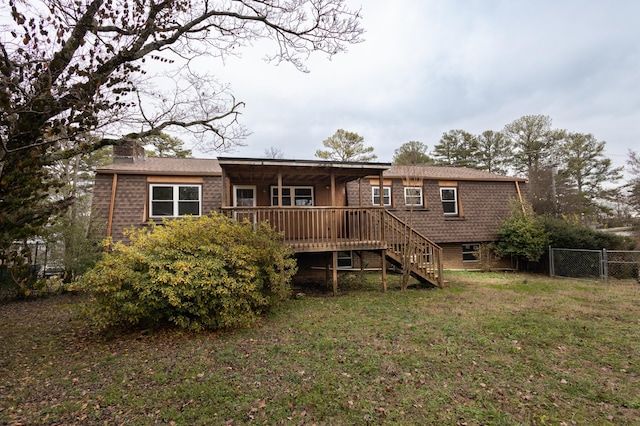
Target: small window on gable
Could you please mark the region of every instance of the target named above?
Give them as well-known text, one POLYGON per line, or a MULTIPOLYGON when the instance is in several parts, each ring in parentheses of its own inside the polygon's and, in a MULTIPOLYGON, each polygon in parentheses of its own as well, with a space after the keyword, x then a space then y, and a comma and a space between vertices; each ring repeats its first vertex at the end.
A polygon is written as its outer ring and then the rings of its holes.
POLYGON ((151 184, 150 187, 150 217, 177 217, 186 215, 201 216, 201 185, 195 185, 151 184))
POLYGON ((462 248, 462 252, 463 262, 478 262, 480 259, 480 254, 479 252, 480 248, 480 244, 463 244, 462 248))
POLYGON ((422 206, 423 204, 422 187, 404 187, 404 191, 405 203, 408 206, 422 206))
MULTIPOLYGON (((383 206, 391 206, 391 187, 387 186, 383 186, 383 206)), ((378 186, 372 186, 372 199, 373 205, 378 206, 380 205, 380 195, 378 186)))
POLYGON ((440 187, 441 198, 444 214, 448 216, 458 216, 458 202, 457 187, 440 187))

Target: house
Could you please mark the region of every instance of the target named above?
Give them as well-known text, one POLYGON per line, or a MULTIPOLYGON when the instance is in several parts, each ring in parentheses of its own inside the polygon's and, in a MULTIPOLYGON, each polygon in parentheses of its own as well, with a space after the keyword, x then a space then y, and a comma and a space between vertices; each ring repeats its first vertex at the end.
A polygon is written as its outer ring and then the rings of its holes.
MULTIPOLYGON (((372 163, 240 158, 223 157, 215 159, 145 158, 140 148, 123 146, 116 149, 114 164, 96 170, 92 211, 94 218, 103 224, 104 234, 116 240, 126 240, 124 230, 133 226, 145 226, 151 221, 188 215, 203 215, 213 211, 222 212, 238 220, 266 221, 283 233, 285 243, 294 249, 299 265, 298 280, 313 279, 323 275, 337 293, 338 271, 376 268, 382 271, 382 286, 386 290, 386 262, 403 267, 419 280, 437 286, 442 286, 443 249, 427 236, 442 238, 452 259, 463 250, 461 244, 471 245, 495 239, 495 230, 490 229, 508 214, 507 199, 513 195, 521 181, 484 173, 480 175, 464 169, 469 176, 455 175, 453 168, 444 174, 424 175, 425 170, 410 171, 424 174, 419 177, 407 174, 410 170, 394 167, 387 163, 372 163), (490 187, 489 191, 503 191, 503 203, 497 212, 486 212, 472 204, 493 199, 493 195, 483 194, 483 185, 490 187), (438 191, 444 182, 449 192, 438 191), (476 230, 464 231, 465 223, 476 230), (444 200, 436 200, 436 194, 444 195, 444 200), (416 225, 409 226, 407 220, 416 225)), ((493 201, 485 206, 494 208, 493 201)), ((434 174, 439 168, 428 170, 434 174)))
MULTIPOLYGON (((512 259, 486 259, 482 249, 484 245, 498 240, 497 232, 501 222, 511 215, 512 199, 521 202, 526 195, 526 179, 506 176, 468 168, 436 166, 406 166, 394 165, 383 172, 382 192, 383 196, 382 202, 386 209, 443 249, 443 268, 448 269, 460 269, 471 270, 489 267, 495 269, 513 269, 512 259)), ((362 190, 351 184, 349 188, 349 199, 355 198, 360 191, 370 194, 363 205, 376 205, 380 203, 380 182, 377 176, 372 176, 360 183, 362 190)))

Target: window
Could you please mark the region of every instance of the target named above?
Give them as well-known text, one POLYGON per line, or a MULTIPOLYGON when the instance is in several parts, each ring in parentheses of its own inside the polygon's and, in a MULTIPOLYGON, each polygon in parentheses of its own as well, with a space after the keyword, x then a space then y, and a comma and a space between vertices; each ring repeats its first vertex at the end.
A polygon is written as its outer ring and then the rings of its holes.
MULTIPOLYGON (((386 207, 391 205, 391 187, 386 186, 384 187, 383 188, 383 203, 386 207)), ((373 186, 372 189, 372 195, 373 205, 380 205, 380 201, 379 188, 378 186, 373 186)))
POLYGON ((462 247, 462 252, 463 262, 476 262, 480 260, 480 252, 479 254, 480 244, 464 244, 462 247))
MULTIPOLYGON (((314 206, 313 190, 312 186, 304 187, 289 186, 287 187, 282 187, 282 206, 314 206)), ((271 206, 278 206, 278 187, 271 187, 271 206)))
POLYGON ((404 191, 405 203, 408 206, 423 206, 422 187, 404 187, 404 191))
POLYGON ((440 190, 443 209, 445 215, 452 216, 458 216, 458 211, 457 188, 453 187, 441 187, 440 190))
POLYGON ((234 206, 247 207, 252 207, 256 205, 256 190, 255 186, 238 186, 234 186, 234 206))
POLYGON ((150 190, 151 194, 150 199, 150 217, 176 217, 186 215, 190 215, 201 216, 201 185, 165 185, 151 185, 150 190))
POLYGON ((337 263, 338 268, 353 268, 352 253, 351 251, 339 251, 337 260, 338 264, 337 263))

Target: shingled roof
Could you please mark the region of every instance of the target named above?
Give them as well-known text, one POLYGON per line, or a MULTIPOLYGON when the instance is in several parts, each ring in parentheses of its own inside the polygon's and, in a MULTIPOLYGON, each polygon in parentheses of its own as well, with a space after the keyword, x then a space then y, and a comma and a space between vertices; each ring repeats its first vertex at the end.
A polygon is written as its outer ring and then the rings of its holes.
POLYGON ((96 169, 96 173, 112 173, 133 174, 156 175, 189 175, 212 176, 217 176, 221 175, 222 171, 217 159, 172 158, 148 157, 143 160, 134 162, 130 162, 116 163, 96 169))
POLYGON ((383 176, 391 178, 419 178, 437 180, 459 180, 482 181, 512 181, 527 182, 524 178, 501 175, 481 170, 461 167, 414 165, 394 165, 389 169, 383 172, 383 176))
MULTIPOLYGON (((187 175, 218 176, 223 174, 218 159, 172 158, 148 157, 141 161, 116 163, 96 169, 96 173, 112 173, 158 175, 187 175)), ((438 180, 502 181, 514 181, 527 182, 524 178, 515 177, 496 174, 485 171, 461 167, 410 165, 393 165, 383 173, 385 177, 410 178, 418 178, 438 180)), ((289 164, 299 162, 304 165, 311 162, 288 160, 289 164)), ((374 165, 379 167, 382 163, 374 165)))

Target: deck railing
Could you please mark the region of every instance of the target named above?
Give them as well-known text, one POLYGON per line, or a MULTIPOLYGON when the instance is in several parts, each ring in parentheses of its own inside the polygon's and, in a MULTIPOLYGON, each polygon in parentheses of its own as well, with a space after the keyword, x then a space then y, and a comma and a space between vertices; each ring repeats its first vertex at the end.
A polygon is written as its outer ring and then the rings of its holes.
POLYGON ((439 287, 444 286, 442 263, 442 248, 434 243, 411 227, 408 223, 402 220, 388 212, 384 217, 384 227, 383 232, 388 245, 387 252, 387 256, 417 276, 426 279, 439 287))
POLYGON ((438 286, 442 287, 442 249, 382 207, 319 207, 222 207, 223 212, 239 221, 248 221, 254 223, 267 221, 276 230, 284 233, 284 242, 299 252, 355 250, 386 250, 386 255, 404 268, 409 268, 413 274, 438 286))
POLYGON ((266 221, 276 230, 284 234, 285 243, 300 251, 366 249, 386 249, 382 224, 385 211, 382 207, 227 207, 222 209, 225 213, 239 221, 248 221, 254 223, 266 221))

